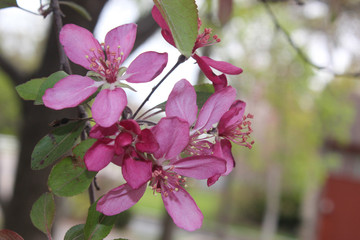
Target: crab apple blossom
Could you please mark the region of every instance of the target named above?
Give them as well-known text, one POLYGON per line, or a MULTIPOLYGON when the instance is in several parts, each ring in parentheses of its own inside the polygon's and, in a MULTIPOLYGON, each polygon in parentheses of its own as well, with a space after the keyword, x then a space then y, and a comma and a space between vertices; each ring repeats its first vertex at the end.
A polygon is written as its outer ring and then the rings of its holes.
POLYGON ((176 225, 186 230, 191 231, 198 229, 202 226, 203 215, 193 199, 188 192, 184 189, 186 182, 185 177, 191 177, 197 179, 207 179, 211 177, 226 172, 226 163, 224 159, 215 156, 205 155, 182 158, 179 156, 187 146, 189 139, 189 127, 188 122, 177 117, 165 117, 160 120, 158 124, 151 129, 155 138, 159 145, 159 149, 146 159, 141 157, 130 160, 144 165, 150 163, 147 171, 133 171, 128 173, 133 175, 131 181, 138 179, 136 178, 146 179, 141 185, 137 181, 138 188, 131 187, 132 183, 128 180, 125 184, 113 189, 107 193, 98 201, 97 210, 106 215, 115 215, 129 208, 135 204, 140 200, 144 193, 148 184, 155 193, 160 193, 166 209, 176 225), (152 176, 147 176, 150 169, 152 176), (142 174, 145 174, 147 178, 143 178, 142 174))
MULTIPOLYGON (((217 61, 205 56, 199 56, 196 52, 196 50, 203 47, 212 45, 216 43, 221 42, 217 35, 212 35, 212 30, 209 28, 205 28, 203 32, 198 34, 192 50, 192 56, 198 64, 199 67, 208 79, 211 80, 216 91, 223 88, 227 86, 227 79, 225 74, 236 75, 242 73, 242 69, 224 61, 217 61), (211 68, 213 68, 223 73, 217 76, 211 68)), ((165 20, 156 6, 154 6, 152 10, 152 15, 154 19, 160 27, 162 35, 166 41, 175 47, 175 42, 172 35, 171 31, 165 20)), ((198 28, 199 30, 201 25, 201 21, 199 18, 198 23, 198 28)))
POLYGON ((87 76, 70 75, 56 83, 53 88, 47 89, 43 97, 43 101, 46 107, 58 110, 77 106, 97 91, 99 87, 103 87, 97 95, 92 106, 92 114, 95 122, 104 127, 109 127, 118 121, 124 108, 127 104, 126 92, 120 87, 125 85, 122 81, 124 80, 131 83, 138 83, 149 82, 159 75, 167 64, 167 53, 145 52, 136 57, 127 69, 121 65, 131 52, 135 41, 137 24, 125 24, 113 29, 107 33, 104 44, 100 44, 88 30, 73 24, 67 24, 61 30, 59 38, 66 54, 72 62, 76 63, 93 72, 96 77, 96 81, 87 76))

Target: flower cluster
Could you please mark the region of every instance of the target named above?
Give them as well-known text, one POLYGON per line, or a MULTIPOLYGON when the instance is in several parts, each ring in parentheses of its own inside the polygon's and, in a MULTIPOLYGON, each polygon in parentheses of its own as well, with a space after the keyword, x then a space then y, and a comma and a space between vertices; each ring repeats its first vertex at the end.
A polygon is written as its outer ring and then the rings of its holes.
MULTIPOLYGON (((70 75, 56 83, 54 87, 46 90, 43 101, 47 107, 55 109, 74 107, 96 95, 91 110, 95 124, 90 131, 88 136, 97 140, 89 149, 83 158, 88 171, 100 171, 110 163, 120 166, 125 183, 109 191, 97 202, 97 210, 106 215, 116 215, 137 203, 149 186, 155 194, 159 193, 169 214, 177 226, 192 231, 201 227, 203 215, 193 199, 185 189, 187 185, 186 178, 205 179, 209 187, 216 182, 220 176, 228 175, 235 166, 231 142, 250 148, 253 143, 250 139, 252 114, 245 115, 245 102, 236 99, 236 90, 228 84, 225 74, 240 74, 243 70, 227 62, 217 61, 205 56, 201 57, 195 52, 198 48, 210 45, 220 41, 216 35, 211 36, 211 29, 206 29, 199 34, 194 45, 192 56, 205 74, 212 82, 215 90, 200 108, 197 104, 197 94, 194 88, 187 80, 183 79, 177 82, 169 95, 165 109, 165 116, 157 122, 147 122, 140 118, 134 120, 131 114, 127 117, 122 113, 127 105, 127 96, 122 88, 127 86, 123 81, 134 83, 150 82, 162 72, 167 63, 167 53, 146 52, 139 55, 127 68, 122 65, 133 47, 136 34, 136 24, 128 24, 120 26, 110 31, 105 38, 105 43, 100 44, 89 31, 75 25, 69 24, 64 26, 60 33, 60 41, 67 55, 71 61, 82 66, 90 71, 88 76, 70 75), (210 67, 222 72, 221 76, 214 74, 210 67)), ((157 8, 155 6, 152 11, 154 18, 162 29, 162 34, 169 43, 175 46, 170 30, 157 8)))

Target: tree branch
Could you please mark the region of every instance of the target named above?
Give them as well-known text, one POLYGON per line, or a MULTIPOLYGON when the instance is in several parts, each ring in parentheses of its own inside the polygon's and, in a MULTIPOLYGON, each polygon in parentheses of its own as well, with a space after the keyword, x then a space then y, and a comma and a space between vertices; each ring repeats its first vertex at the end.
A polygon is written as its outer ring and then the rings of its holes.
POLYGON ((280 23, 278 19, 272 10, 269 5, 268 0, 261 0, 267 12, 275 26, 277 30, 280 30, 284 35, 286 39, 291 46, 296 52, 304 62, 315 68, 319 70, 324 70, 332 74, 337 77, 345 77, 356 78, 360 76, 360 72, 348 73, 341 74, 337 73, 333 70, 328 68, 328 67, 318 65, 311 61, 307 55, 302 51, 300 47, 295 44, 291 37, 289 33, 280 23))

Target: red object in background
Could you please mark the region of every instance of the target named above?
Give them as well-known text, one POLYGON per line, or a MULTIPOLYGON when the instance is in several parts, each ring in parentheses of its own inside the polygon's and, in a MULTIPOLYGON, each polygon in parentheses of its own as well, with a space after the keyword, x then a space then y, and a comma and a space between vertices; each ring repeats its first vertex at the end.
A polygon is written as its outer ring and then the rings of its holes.
POLYGON ((331 175, 327 180, 320 201, 320 209, 318 231, 318 240, 360 240, 360 180, 346 176, 341 176, 331 175))

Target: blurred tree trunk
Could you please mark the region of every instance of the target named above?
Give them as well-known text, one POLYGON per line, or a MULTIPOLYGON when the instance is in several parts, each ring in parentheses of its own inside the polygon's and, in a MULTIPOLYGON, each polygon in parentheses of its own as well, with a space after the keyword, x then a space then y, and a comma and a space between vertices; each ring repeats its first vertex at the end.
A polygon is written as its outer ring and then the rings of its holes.
MULTIPOLYGON (((20 128, 20 154, 15 183, 15 187, 12 198, 5 206, 5 227, 18 233, 25 239, 33 240, 46 239, 45 235, 35 228, 32 224, 29 215, 32 204, 39 198, 41 194, 47 191, 47 179, 50 168, 38 171, 31 170, 30 165, 30 157, 36 143, 46 134, 51 130, 48 125, 52 120, 62 118, 65 116, 72 117, 77 116, 75 109, 63 111, 54 111, 41 106, 36 106, 31 102, 21 101, 22 117, 22 124, 20 128)), ((5 67, 3 68, 16 85, 27 81, 33 78, 48 76, 52 73, 59 70, 59 62, 56 32, 54 26, 52 26, 46 44, 46 50, 41 65, 37 71, 31 75, 25 76, 16 72, 16 69, 10 70, 5 67)), ((80 0, 76 2, 86 8, 93 18, 90 22, 85 20, 77 13, 67 8, 62 9, 66 16, 63 23, 68 22, 77 24, 91 30, 95 27, 99 15, 106 1, 94 0, 80 0)), ((74 72, 79 73, 84 72, 83 69, 73 68, 74 72)))
POLYGON ((270 163, 267 170, 266 183, 266 200, 265 213, 262 224, 261 235, 261 240, 273 240, 277 230, 279 211, 281 191, 281 168, 275 163, 270 163))

